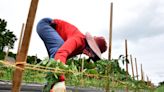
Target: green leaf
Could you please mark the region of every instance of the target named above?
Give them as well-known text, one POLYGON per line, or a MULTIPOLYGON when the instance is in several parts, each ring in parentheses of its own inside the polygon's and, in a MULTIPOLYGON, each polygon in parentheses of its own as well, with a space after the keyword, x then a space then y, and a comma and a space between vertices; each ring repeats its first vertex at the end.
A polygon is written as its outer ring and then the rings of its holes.
POLYGON ((98 72, 94 69, 87 69, 85 72, 89 74, 98 74, 98 72))

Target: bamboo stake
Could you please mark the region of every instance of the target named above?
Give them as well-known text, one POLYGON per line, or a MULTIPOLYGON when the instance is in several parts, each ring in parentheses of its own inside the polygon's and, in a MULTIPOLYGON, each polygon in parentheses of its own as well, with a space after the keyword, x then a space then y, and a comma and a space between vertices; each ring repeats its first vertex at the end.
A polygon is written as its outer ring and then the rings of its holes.
POLYGON ((142 66, 142 71, 143 81, 145 81, 145 74, 142 66))
POLYGON ((109 49, 108 56, 108 60, 111 60, 111 57, 112 53, 111 55, 112 51, 112 27, 113 23, 112 25, 113 21, 113 2, 112 1, 111 6, 110 10, 111 8, 110 13, 110 26, 109 30, 110 28, 109 32, 110 30, 109 35, 109 49))
MULTIPOLYGON (((127 40, 125 40, 125 59, 128 60, 128 51, 127 40)), ((126 60, 126 80, 128 80, 128 62, 126 60)), ((126 88, 126 92, 128 92, 128 85, 126 88)))
POLYGON ((131 64, 132 70, 132 76, 134 80, 134 73, 133 64, 132 55, 130 55, 131 64))
POLYGON ((145 73, 142 69, 143 77, 143 81, 145 81, 145 73))
MULTIPOLYGON (((127 44, 127 40, 125 40, 125 57, 127 61, 128 59, 128 49, 127 44)), ((126 74, 128 78, 128 64, 126 60, 126 74)))
MULTIPOLYGON (((29 46, 30 39, 31 37, 32 29, 35 17, 38 4, 38 1, 40 0, 32 0, 31 3, 28 16, 26 25, 23 38, 19 53, 17 53, 16 62, 16 66, 24 69, 27 57, 27 54, 29 46)), ((13 77, 13 81, 12 84, 13 82, 12 88, 12 92, 20 92, 21 81, 22 81, 23 70, 17 69, 15 69, 13 77)))
POLYGON ((18 47, 17 53, 19 53, 21 47, 23 35, 24 33, 24 23, 22 23, 21 34, 20 35, 18 47))
MULTIPOLYGON (((113 2, 111 2, 110 13, 110 23, 109 28, 110 26, 109 30, 110 28, 109 33, 109 46, 108 59, 110 62, 111 58, 112 53, 111 55, 112 51, 112 28, 113 14, 113 2)), ((109 88, 110 85, 110 82, 108 81, 110 81, 108 77, 107 78, 106 91, 107 92, 111 91, 110 90, 110 86, 109 88)), ((106 72, 107 76, 109 76, 110 66, 111 65, 107 65, 108 69, 107 67, 107 74, 106 72)))
POLYGON ((84 69, 84 59, 82 59, 81 71, 82 73, 84 69))
MULTIPOLYGON (((82 62, 81 71, 83 75, 84 71, 83 73, 84 69, 84 58, 83 57, 82 62)), ((82 74, 82 78, 81 81, 83 87, 84 85, 84 79, 82 74)))
POLYGON ((4 60, 5 61, 7 61, 9 50, 10 48, 8 44, 6 54, 4 60))
POLYGON ((138 81, 138 70, 137 63, 137 59, 135 57, 135 61, 136 71, 136 75, 138 81))
POLYGON ((149 87, 149 80, 148 75, 146 75, 147 80, 147 84, 149 87))
POLYGON ((141 79, 143 82, 143 74, 142 63, 141 66, 141 79))
POLYGON ((37 53, 35 56, 35 64, 37 64, 37 53))
POLYGON ((147 79, 147 83, 149 80, 148 75, 146 75, 147 79))

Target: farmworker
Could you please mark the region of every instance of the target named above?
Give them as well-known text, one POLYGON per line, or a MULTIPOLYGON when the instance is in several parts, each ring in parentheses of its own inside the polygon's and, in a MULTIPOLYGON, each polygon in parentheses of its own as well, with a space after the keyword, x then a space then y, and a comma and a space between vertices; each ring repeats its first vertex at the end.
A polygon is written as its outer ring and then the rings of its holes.
MULTIPOLYGON (((94 61, 100 60, 101 58, 101 54, 107 50, 107 46, 104 37, 95 37, 97 36, 92 37, 88 32, 85 34, 81 33, 78 28, 77 28, 73 25, 63 20, 58 19, 44 18, 40 20, 37 25, 37 32, 40 37, 43 41, 47 50, 49 57, 54 59, 54 60, 62 62, 64 64, 66 64, 67 59, 68 59, 79 54, 84 54, 94 61)), ((57 83, 49 84, 48 85, 50 88, 46 91, 44 92, 65 92, 60 90, 66 90, 65 84, 65 80, 64 75, 60 75, 62 76, 59 76, 59 79, 57 83)), ((45 88, 46 89, 46 85, 45 88)))

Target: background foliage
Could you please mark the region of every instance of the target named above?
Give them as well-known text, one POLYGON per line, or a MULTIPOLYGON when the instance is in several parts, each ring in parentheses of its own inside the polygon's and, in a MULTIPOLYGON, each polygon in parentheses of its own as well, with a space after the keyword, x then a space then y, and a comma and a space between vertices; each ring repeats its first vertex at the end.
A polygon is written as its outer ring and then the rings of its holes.
POLYGON ((4 47, 7 46, 10 48, 13 48, 14 46, 14 44, 17 39, 15 35, 14 36, 13 32, 7 29, 6 30, 7 25, 7 21, 3 20, 5 19, 0 19, 0 51, 3 51, 4 47))

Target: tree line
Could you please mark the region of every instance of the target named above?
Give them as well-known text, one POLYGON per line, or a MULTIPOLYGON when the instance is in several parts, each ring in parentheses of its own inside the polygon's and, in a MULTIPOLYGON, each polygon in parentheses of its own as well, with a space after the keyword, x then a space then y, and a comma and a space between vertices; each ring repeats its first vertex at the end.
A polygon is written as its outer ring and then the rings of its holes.
MULTIPOLYGON (((0 60, 3 60, 4 58, 6 53, 4 52, 4 48, 7 47, 7 48, 12 49, 14 48, 14 44, 17 40, 17 38, 15 34, 14 35, 13 31, 11 31, 5 27, 7 27, 7 21, 5 19, 1 19, 0 17, 0 60)), ((27 56, 27 63, 34 64, 38 63, 41 61, 38 57, 37 59, 37 56, 27 56)), ((11 52, 9 52, 8 56, 13 57, 15 60, 16 58, 16 54, 15 54, 11 52)))

